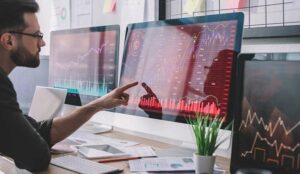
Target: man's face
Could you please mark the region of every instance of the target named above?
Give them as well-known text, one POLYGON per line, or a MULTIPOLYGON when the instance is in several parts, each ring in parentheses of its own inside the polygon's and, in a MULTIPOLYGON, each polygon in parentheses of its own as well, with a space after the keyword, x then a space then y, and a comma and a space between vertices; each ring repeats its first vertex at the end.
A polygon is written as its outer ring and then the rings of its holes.
POLYGON ((31 13, 25 13, 24 16, 25 23, 27 24, 27 28, 20 33, 24 33, 31 34, 33 35, 26 35, 18 33, 17 34, 22 36, 18 36, 18 44, 16 49, 11 52, 11 60, 18 66, 32 67, 36 67, 39 66, 40 62, 39 57, 39 53, 41 49, 41 47, 45 46, 45 42, 41 39, 42 38, 31 36, 40 33, 39 29, 39 25, 36 17, 35 14, 31 13))
POLYGON ((23 44, 19 44, 17 49, 12 52, 11 54, 11 58, 12 60, 17 66, 32 67, 34 68, 39 66, 40 62, 39 57, 39 51, 35 54, 30 53, 25 47, 23 44))

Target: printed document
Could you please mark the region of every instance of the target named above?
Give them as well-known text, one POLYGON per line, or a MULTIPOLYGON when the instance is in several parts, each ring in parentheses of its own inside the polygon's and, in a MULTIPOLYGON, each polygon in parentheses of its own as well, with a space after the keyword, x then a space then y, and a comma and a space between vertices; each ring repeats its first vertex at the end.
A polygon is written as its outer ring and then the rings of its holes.
POLYGON ((192 157, 163 157, 161 158, 149 158, 134 160, 129 161, 130 170, 133 172, 155 171, 193 171, 194 169, 194 165, 192 157))
MULTIPOLYGON (((149 174, 152 172, 157 172, 172 173, 172 171, 181 171, 187 174, 194 173, 195 173, 194 163, 192 157, 161 157, 159 158, 147 158, 134 160, 130 160, 129 162, 130 170, 133 172, 148 172, 149 174)), ((224 174, 226 170, 224 170, 219 167, 215 165, 214 169, 213 174, 224 174)))
POLYGON ((138 147, 132 146, 134 147, 129 147, 123 148, 123 150, 132 156, 137 157, 152 157, 157 156, 155 152, 152 148, 153 147, 148 146, 138 147))

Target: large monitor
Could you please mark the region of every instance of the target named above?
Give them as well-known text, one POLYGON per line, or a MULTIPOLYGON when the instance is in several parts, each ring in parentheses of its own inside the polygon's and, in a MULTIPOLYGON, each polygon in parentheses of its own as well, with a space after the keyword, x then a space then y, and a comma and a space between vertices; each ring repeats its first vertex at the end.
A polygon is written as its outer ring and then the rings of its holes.
POLYGON ((154 22, 148 22, 129 25, 121 72, 120 85, 135 81, 140 81, 140 86, 134 88, 129 91, 130 96, 129 105, 125 107, 119 107, 116 111, 126 114, 178 122, 186 122, 186 117, 193 116, 197 113, 216 115, 220 115, 226 117, 226 123, 231 122, 232 112, 232 105, 233 79, 234 66, 236 55, 240 51, 243 19, 243 15, 239 13, 234 14, 230 14, 201 17, 188 18, 154 22))
MULTIPOLYGON (((243 13, 232 13, 226 14, 159 21, 139 23, 128 25, 126 40, 123 56, 120 80, 120 86, 134 81, 138 81, 139 85, 127 91, 130 95, 129 104, 126 106, 117 108, 114 121, 114 125, 131 130, 165 138, 180 143, 192 146, 194 142, 191 131, 187 124, 182 124, 187 116, 193 116, 197 113, 212 114, 212 115, 219 114, 226 117, 226 124, 232 120, 232 94, 234 91, 233 79, 235 59, 238 52, 240 53, 243 27, 243 13)), ((226 148, 230 147, 227 143, 226 148)))
POLYGON ((51 32, 51 39, 49 65, 49 86, 59 88, 67 89, 68 93, 66 101, 66 104, 78 105, 85 104, 97 98, 106 94, 117 86, 117 79, 119 39, 119 25, 114 25, 112 26, 105 26, 85 28, 54 31, 51 32))
POLYGON ((231 170, 232 173, 241 168, 259 168, 271 170, 275 174, 290 173, 300 173, 300 109, 299 105, 300 101, 300 92, 299 88, 300 84, 300 53, 273 53, 265 54, 262 53, 258 54, 242 54, 239 59, 239 85, 240 87, 238 101, 233 143, 231 170))

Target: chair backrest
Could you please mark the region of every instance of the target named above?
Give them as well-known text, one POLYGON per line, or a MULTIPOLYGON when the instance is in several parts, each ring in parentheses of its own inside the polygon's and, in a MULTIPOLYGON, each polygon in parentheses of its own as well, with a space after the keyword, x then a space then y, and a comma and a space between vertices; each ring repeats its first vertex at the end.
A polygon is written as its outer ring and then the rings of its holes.
POLYGON ((48 87, 36 86, 35 92, 32 101, 30 109, 28 115, 38 121, 40 121, 48 119, 53 118, 60 115, 63 104, 64 104, 67 93, 67 89, 61 89, 48 87))

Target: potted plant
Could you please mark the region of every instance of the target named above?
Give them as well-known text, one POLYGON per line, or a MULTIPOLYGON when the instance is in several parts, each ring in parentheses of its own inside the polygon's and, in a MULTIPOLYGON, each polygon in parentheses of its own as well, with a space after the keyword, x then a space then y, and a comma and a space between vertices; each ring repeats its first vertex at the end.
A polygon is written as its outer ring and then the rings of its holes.
MULTIPOLYGON (((200 113, 195 115, 197 116, 193 117, 188 117, 187 121, 191 126, 195 137, 196 145, 196 151, 194 154, 195 173, 198 174, 206 173, 211 174, 213 171, 215 160, 214 151, 227 139, 223 139, 223 140, 218 142, 217 139, 219 131, 224 121, 224 117, 220 117, 219 115, 215 115, 207 114, 204 115, 200 113)), ((224 129, 228 129, 231 125, 231 122, 230 124, 224 129)))

